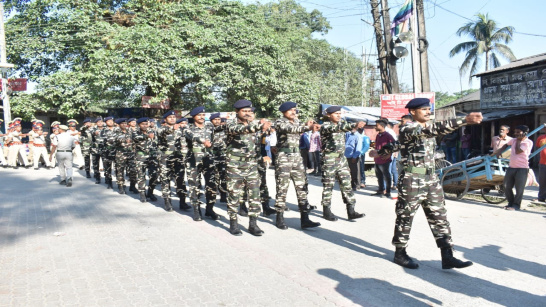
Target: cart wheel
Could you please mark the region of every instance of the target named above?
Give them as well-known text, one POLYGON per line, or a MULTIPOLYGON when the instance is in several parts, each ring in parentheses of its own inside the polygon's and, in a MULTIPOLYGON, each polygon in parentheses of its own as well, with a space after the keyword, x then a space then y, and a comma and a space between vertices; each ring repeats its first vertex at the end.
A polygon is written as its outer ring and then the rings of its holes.
POLYGON ((435 168, 436 170, 440 170, 441 169, 453 165, 447 160, 442 158, 438 158, 436 159, 435 160, 435 168))
POLYGON ((441 179, 441 184, 443 188, 445 198, 455 200, 461 199, 468 192, 470 185, 470 179, 468 174, 465 170, 460 167, 455 167, 446 171, 443 175, 441 179))
POLYGON ((481 194, 485 201, 492 204, 498 204, 503 202, 507 199, 506 198, 504 191, 504 186, 502 185, 497 185, 493 189, 487 188, 481 189, 481 194))

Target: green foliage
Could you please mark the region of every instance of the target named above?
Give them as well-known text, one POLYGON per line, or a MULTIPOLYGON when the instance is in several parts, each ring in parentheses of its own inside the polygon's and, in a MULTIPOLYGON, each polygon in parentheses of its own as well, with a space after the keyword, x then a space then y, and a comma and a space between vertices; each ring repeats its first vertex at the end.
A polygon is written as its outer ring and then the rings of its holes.
POLYGON ((435 95, 435 107, 438 108, 453 102, 456 100, 461 98, 472 93, 479 91, 479 89, 468 89, 460 92, 456 92, 452 94, 450 94, 446 92, 436 92, 435 95))
POLYGON ((141 95, 153 96, 155 100, 170 99, 173 108, 186 110, 198 105, 205 105, 208 110, 231 110, 230 106, 237 100, 243 98, 253 101, 262 116, 278 116, 277 108, 282 102, 290 100, 298 103, 304 117, 315 114, 320 103, 352 105, 361 105, 361 62, 356 56, 312 37, 312 33, 325 34, 331 26, 319 11, 308 12, 293 0, 285 0, 275 3, 246 5, 233 1, 209 0, 164 1, 158 0, 76 1, 70 0, 7 1, 6 6, 13 12, 6 25, 9 62, 16 64, 18 74, 38 83, 36 93, 13 96, 13 114, 32 117, 33 111, 55 109, 61 114, 69 116, 112 107, 132 107, 140 105, 141 95))

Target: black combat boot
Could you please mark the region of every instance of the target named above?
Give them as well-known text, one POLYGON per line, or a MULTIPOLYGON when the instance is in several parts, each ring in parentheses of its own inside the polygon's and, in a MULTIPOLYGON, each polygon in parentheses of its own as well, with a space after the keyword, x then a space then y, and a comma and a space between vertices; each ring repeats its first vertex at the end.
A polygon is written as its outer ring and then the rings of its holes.
POLYGON ((58 183, 61 185, 66 185, 67 181, 66 183, 66 180, 63 180, 58 183))
POLYGON ((130 191, 134 194, 139 194, 139 192, 137 188, 136 187, 136 182, 134 181, 130 181, 130 186, 129 191, 130 191))
POLYGON ((164 203, 165 201, 164 208, 165 210, 169 212, 173 211, 173 210, 170 198, 164 198, 164 203))
POLYGON ((236 215, 234 219, 230 218, 230 233, 233 235, 237 236, 241 236, 242 235, 242 231, 239 229, 238 224, 237 218, 236 215))
POLYGON ((108 180, 108 178, 105 180, 107 184, 107 189, 113 189, 113 185, 112 180, 110 177, 108 180))
POLYGON ((276 213, 277 211, 269 206, 269 201, 266 201, 262 202, 263 215, 266 217, 270 216, 271 215, 276 213))
POLYGON ((192 205, 193 207, 193 220, 196 221, 202 221, 202 217, 200 205, 199 204, 197 205, 192 205))
POLYGON ((149 186, 148 189, 146 196, 152 201, 157 201, 157 197, 155 196, 153 192, 154 192, 155 186, 149 186))
POLYGON ((458 259, 453 256, 453 250, 450 246, 449 248, 441 248, 442 265, 442 269, 463 268, 473 265, 473 262, 469 261, 464 262, 458 259))
POLYGON ((124 185, 120 184, 118 184, 118 193, 121 194, 126 194, 125 187, 124 185))
POLYGON ((86 171, 86 178, 91 178, 91 176, 90 171, 86 171))
POLYGON ((283 212, 281 208, 281 211, 278 211, 276 217, 276 227, 280 229, 284 230, 288 229, 288 227, 285 223, 284 218, 284 210, 283 212))
POLYGON ((331 211, 330 207, 323 206, 323 218, 329 221, 337 221, 338 219, 331 211))
POLYGON ((264 232, 258 227, 257 222, 257 217, 255 216, 250 216, 249 221, 249 227, 248 229, 251 234, 255 236, 262 236, 262 235, 264 232))
POLYGON ((403 267, 410 269, 416 269, 419 267, 418 263, 408 256, 406 252, 406 249, 402 247, 397 247, 395 252, 394 259, 394 263, 395 263, 403 267))
POLYGON ((321 225, 320 223, 311 221, 309 218, 309 213, 307 212, 302 212, 300 213, 301 219, 301 228, 304 229, 317 227, 321 225))
POLYGON ((238 214, 241 216, 246 217, 248 216, 248 208, 246 206, 245 202, 242 202, 239 208, 238 214))
POLYGON ((95 176, 96 179, 95 184, 100 184, 101 183, 101 179, 100 174, 96 175, 95 176))
POLYGON ((205 216, 209 217, 213 220, 218 220, 219 218, 218 214, 215 213, 213 209, 214 205, 215 204, 208 204, 206 205, 205 216))
POLYGON ((69 187, 73 186, 72 185, 72 178, 68 178, 66 182, 66 186, 69 187))
POLYGON ((220 195, 221 195, 220 202, 223 203, 227 203, 227 193, 223 192, 221 192, 220 195))
POLYGON ((186 202, 186 196, 184 194, 180 193, 178 193, 179 199, 179 206, 180 210, 189 211, 192 209, 192 206, 188 205, 186 202))
POLYGON ((143 191, 141 192, 139 192, 140 200, 143 203, 147 201, 146 197, 146 193, 143 191))
POLYGON ((359 213, 354 210, 354 205, 348 205, 347 207, 348 219, 351 220, 361 218, 365 216, 365 214, 359 213))

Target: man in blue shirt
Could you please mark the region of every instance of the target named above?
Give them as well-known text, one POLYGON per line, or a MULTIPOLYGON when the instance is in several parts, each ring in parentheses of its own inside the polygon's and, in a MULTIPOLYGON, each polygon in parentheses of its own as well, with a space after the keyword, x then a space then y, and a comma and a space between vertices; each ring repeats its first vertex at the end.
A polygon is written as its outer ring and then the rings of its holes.
POLYGON ((361 135, 357 131, 355 127, 352 131, 346 133, 346 143, 345 156, 347 159, 350 171, 351 177, 351 184, 353 191, 355 191, 360 188, 359 169, 359 162, 361 153, 362 143, 362 139, 361 135))
POLYGON ((365 134, 364 129, 359 129, 359 131, 357 131, 361 134, 362 142, 361 153, 359 167, 360 165, 360 188, 365 188, 366 186, 365 165, 365 156, 370 147, 371 142, 369 137, 365 134))

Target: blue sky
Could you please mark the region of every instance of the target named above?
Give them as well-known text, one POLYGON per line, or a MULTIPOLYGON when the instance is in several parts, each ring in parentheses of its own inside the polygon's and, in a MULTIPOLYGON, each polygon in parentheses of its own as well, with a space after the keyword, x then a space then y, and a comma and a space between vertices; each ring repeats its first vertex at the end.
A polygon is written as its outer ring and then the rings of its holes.
MULTIPOLYGON (((524 0, 520 1, 496 0, 424 0, 427 37, 430 44, 429 49, 429 58, 431 87, 432 91, 456 92, 462 89, 478 88, 479 84, 475 82, 469 86, 468 75, 459 78, 458 68, 462 63, 464 59, 463 53, 450 59, 449 52, 457 43, 471 40, 470 38, 457 36, 456 31, 470 20, 464 18, 474 19, 477 13, 488 13, 490 18, 496 21, 499 27, 513 26, 518 33, 514 34, 512 42, 508 44, 517 58, 522 58, 546 52, 546 34, 540 25, 546 5, 545 0, 524 0), (543 36, 536 36, 524 35, 519 33, 539 34, 543 36)), ((319 9, 329 21, 332 28, 324 38, 335 46, 347 48, 356 55, 361 56, 363 45, 367 53, 377 54, 377 50, 373 39, 374 33, 372 27, 361 20, 372 22, 369 0, 295 0, 310 11, 314 9, 319 9)), ((398 62, 399 80, 411 86, 412 82, 411 59, 408 57, 398 62)), ((405 0, 389 0, 391 20, 405 0)), ((241 0, 245 3, 255 3, 256 1, 241 0)), ((481 67, 478 71, 483 71, 485 67, 481 67)), ((505 60, 501 59, 501 63, 506 64, 505 60)), ((271 1, 259 1, 265 3, 271 1)))

